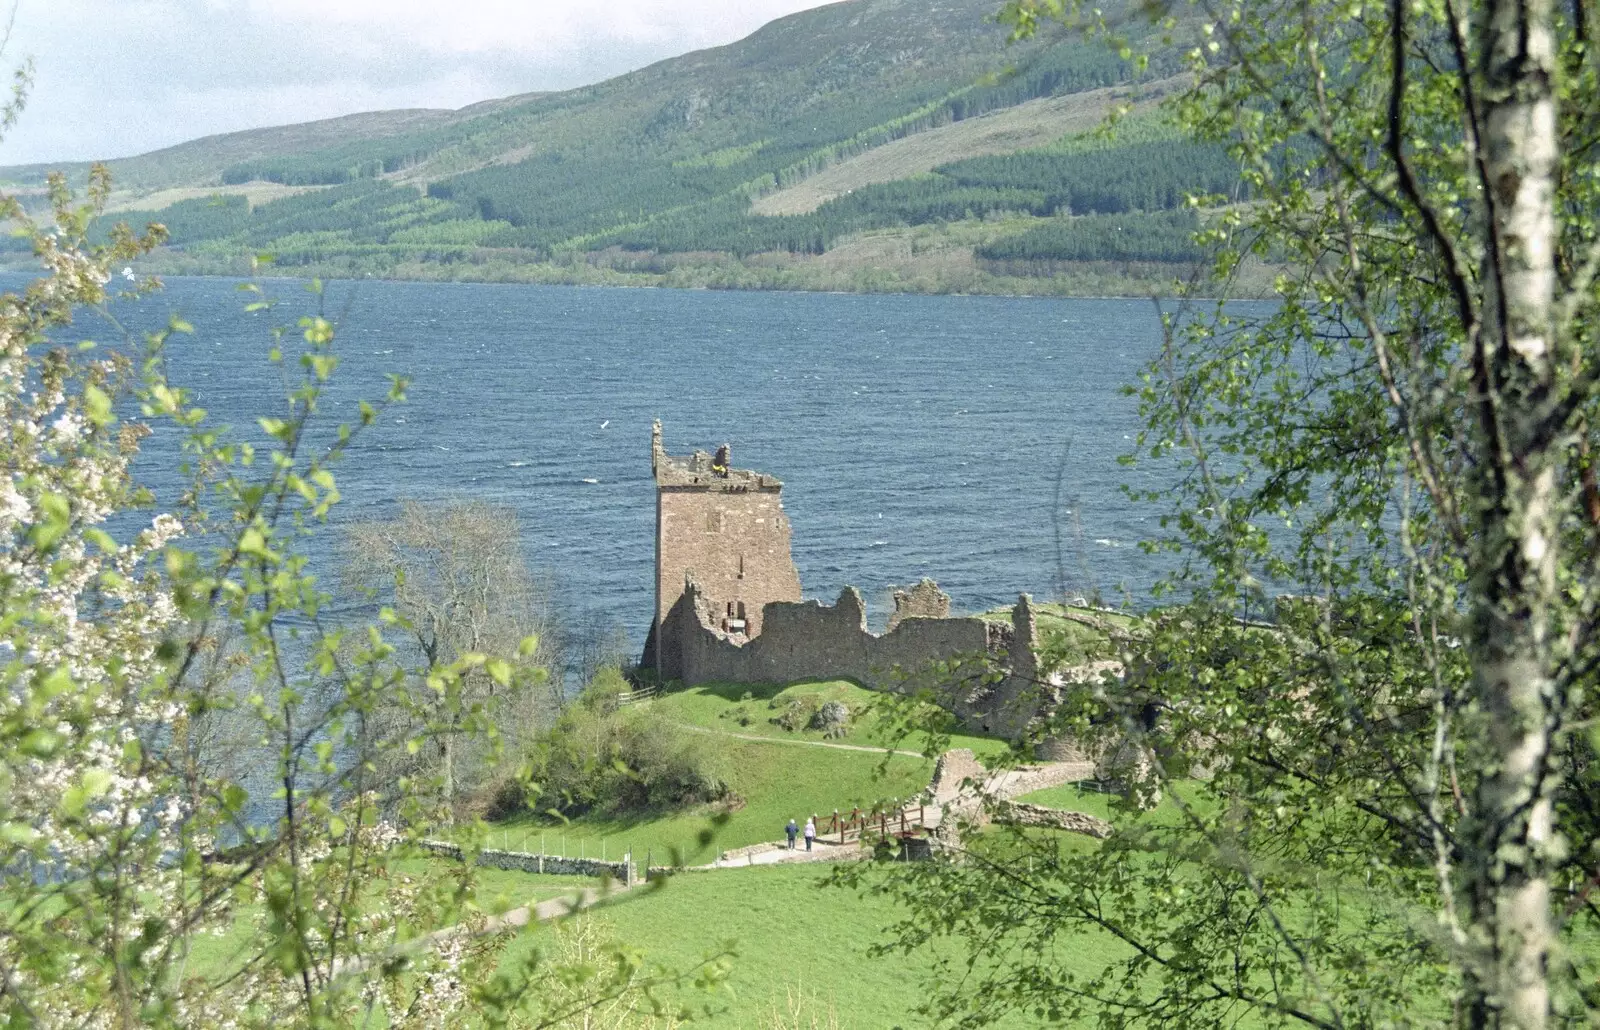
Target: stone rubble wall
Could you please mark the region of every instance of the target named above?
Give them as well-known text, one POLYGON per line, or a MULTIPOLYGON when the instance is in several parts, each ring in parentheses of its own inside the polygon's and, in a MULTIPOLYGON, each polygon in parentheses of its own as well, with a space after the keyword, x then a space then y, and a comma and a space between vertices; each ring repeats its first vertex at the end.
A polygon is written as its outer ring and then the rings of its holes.
POLYGON ((1009 793, 1016 796, 1068 783, 1097 779, 1097 764, 1089 760, 1053 762, 1036 768, 1022 768, 1019 776, 1009 783, 1009 793))
POLYGON ((685 685, 713 682, 789 683, 811 679, 848 679, 875 690, 898 690, 929 685, 969 729, 1005 736, 1018 735, 1033 717, 1037 703, 1037 625, 1030 600, 1024 594, 1014 610, 1011 627, 977 617, 944 618, 907 616, 881 636, 867 630, 865 605, 857 589, 846 586, 835 603, 774 601, 764 606, 761 635, 747 639, 720 632, 720 617, 697 583, 691 579, 661 625, 661 639, 671 641, 672 667, 685 685))
POLYGON ((1010 798, 1072 782, 1078 782, 1096 779, 1096 767, 1094 762, 1066 762, 1022 767, 1000 773, 991 773, 979 763, 971 749, 961 748, 946 751, 936 760, 935 769, 928 789, 935 803, 946 804, 959 800, 978 801, 983 794, 1000 798, 1010 798))
POLYGON ((1087 813, 1053 809, 1029 803, 1007 802, 999 805, 994 814, 995 821, 1018 825, 1045 827, 1088 835, 1100 839, 1105 839, 1111 835, 1113 828, 1109 822, 1087 813))
MULTIPOLYGON (((485 867, 534 873, 608 877, 621 881, 625 885, 632 885, 634 872, 630 862, 567 857, 485 848, 477 852, 477 864, 485 867)), ((460 859, 463 852, 458 845, 449 842, 428 840, 420 842, 422 847, 432 852, 460 859)))
POLYGON ((1036 755, 1042 760, 1050 762, 1081 762, 1094 765, 1099 758, 1102 747, 1098 747, 1092 742, 1086 742, 1070 736, 1065 735, 1052 737, 1039 741, 1035 749, 1036 755))
POLYGON ((963 783, 970 783, 973 787, 980 786, 987 778, 987 772, 976 759, 973 750, 965 748, 947 750, 937 760, 929 788, 935 804, 945 804, 963 793, 963 783))

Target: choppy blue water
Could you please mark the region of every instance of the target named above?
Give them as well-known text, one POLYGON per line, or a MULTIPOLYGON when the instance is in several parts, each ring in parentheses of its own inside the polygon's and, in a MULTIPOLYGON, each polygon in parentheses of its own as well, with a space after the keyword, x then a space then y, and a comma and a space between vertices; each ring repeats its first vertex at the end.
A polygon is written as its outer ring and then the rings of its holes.
MULTIPOLYGON (((794 555, 807 595, 831 599, 847 583, 862 589, 875 625, 886 617, 888 586, 933 576, 965 612, 1010 603, 1021 590, 1043 597, 1086 591, 1084 571, 1108 598, 1145 598, 1160 566, 1135 545, 1153 531, 1157 511, 1126 500, 1119 487, 1134 473, 1116 463, 1137 427, 1134 402, 1119 392, 1160 344, 1152 306, 1139 301, 760 293, 367 282, 328 284, 325 306, 341 320, 332 413, 349 415, 354 398, 383 396, 389 372, 412 378, 409 403, 389 410, 337 471, 344 498, 336 522, 384 515, 401 498, 477 497, 516 508, 533 564, 552 577, 568 618, 609 618, 641 642, 651 611, 654 505, 649 463, 649 423, 659 416, 672 453, 730 442, 736 464, 779 475, 794 530, 794 555), (1066 513, 1066 584, 1058 574, 1052 512, 1056 470, 1070 441, 1061 508, 1081 514, 1081 556, 1066 513)), ((269 282, 282 307, 245 315, 235 280, 178 278, 155 296, 113 308, 132 330, 157 327, 178 311, 197 331, 170 344, 170 377, 192 388, 213 419, 254 438, 256 417, 273 414, 282 390, 266 360, 271 325, 289 323, 316 303, 295 282, 269 282)), ((142 467, 159 495, 177 490, 158 470, 173 438, 167 428, 142 467)), ((81 320, 74 334, 106 340, 110 330, 81 320)))

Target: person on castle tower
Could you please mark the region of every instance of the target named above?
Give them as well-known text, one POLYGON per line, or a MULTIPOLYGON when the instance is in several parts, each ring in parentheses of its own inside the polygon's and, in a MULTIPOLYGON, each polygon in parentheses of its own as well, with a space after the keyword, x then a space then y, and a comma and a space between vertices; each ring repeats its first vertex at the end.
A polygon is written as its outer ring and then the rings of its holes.
POLYGON ((712 473, 725 479, 729 474, 731 456, 729 444, 725 443, 717 449, 712 464, 712 473))

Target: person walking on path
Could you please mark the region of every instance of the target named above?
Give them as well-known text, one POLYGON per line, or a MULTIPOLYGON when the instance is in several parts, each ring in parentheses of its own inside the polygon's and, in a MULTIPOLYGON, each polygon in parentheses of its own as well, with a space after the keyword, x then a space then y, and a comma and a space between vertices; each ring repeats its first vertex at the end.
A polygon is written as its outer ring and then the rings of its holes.
POLYGON ((805 846, 809 853, 812 849, 813 841, 816 836, 815 816, 808 818, 804 828, 805 846))
POLYGON ((785 829, 787 840, 787 845, 789 850, 795 850, 796 846, 796 840, 799 830, 799 826, 792 817, 788 822, 785 829))

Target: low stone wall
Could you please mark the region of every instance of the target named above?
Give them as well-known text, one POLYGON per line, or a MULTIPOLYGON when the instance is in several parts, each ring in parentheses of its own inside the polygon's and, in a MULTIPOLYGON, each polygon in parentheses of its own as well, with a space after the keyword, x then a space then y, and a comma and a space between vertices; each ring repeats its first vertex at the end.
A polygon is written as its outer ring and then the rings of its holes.
POLYGON ((1113 828, 1109 822, 1087 813, 1053 809, 1024 802, 1007 802, 996 807, 993 817, 995 821, 1018 825, 1044 827, 1083 834, 1104 840, 1111 835, 1113 828))
MULTIPOLYGON (((621 861, 615 862, 484 848, 477 853, 477 864, 485 867, 534 873, 609 877, 629 886, 634 882, 631 862, 621 861)), ((433 852, 460 859, 463 850, 457 845, 448 841, 421 841, 421 847, 433 852)))
POLYGON ((1069 783, 1096 779, 1096 763, 1089 761, 1064 761, 1033 768, 1025 767, 1020 771, 1021 775, 1011 783, 1008 793, 1015 796, 1069 783))
POLYGON ((1068 783, 1096 779, 1096 767, 1094 762, 1061 762, 1038 766, 1024 766, 1005 774, 991 773, 978 762, 970 749, 960 748, 947 751, 938 758, 929 789, 936 803, 947 803, 962 793, 962 783, 970 781, 974 789, 969 792, 976 795, 980 787, 1012 797, 1068 783), (1005 776, 1002 793, 996 789, 994 782, 1001 775, 1005 776))

